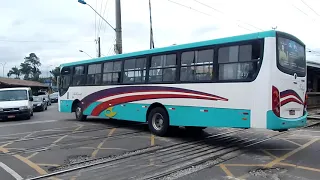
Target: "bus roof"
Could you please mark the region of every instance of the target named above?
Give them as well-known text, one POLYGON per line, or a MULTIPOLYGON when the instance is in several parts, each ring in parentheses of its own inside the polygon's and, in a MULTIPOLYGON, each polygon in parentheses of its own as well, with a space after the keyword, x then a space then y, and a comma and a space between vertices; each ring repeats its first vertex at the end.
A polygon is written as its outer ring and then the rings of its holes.
POLYGON ((177 50, 191 48, 204 46, 218 44, 233 42, 249 40, 260 38, 271 37, 275 37, 276 35, 276 31, 274 30, 269 30, 271 31, 266 31, 248 34, 235 36, 216 39, 197 42, 178 45, 174 45, 160 48, 156 48, 147 50, 140 51, 110 56, 79 61, 68 63, 61 64, 61 68, 66 66, 70 66, 96 62, 112 60, 116 59, 132 57, 150 54, 177 50))

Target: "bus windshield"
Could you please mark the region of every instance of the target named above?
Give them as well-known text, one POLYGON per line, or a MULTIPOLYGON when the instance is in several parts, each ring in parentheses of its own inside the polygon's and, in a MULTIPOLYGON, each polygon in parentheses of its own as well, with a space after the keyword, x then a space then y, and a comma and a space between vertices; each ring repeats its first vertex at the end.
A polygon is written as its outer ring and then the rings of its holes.
POLYGON ((292 40, 280 37, 278 37, 278 61, 282 71, 292 74, 291 72, 303 75, 303 77, 306 73, 306 67, 305 50, 303 46, 296 42, 292 40))

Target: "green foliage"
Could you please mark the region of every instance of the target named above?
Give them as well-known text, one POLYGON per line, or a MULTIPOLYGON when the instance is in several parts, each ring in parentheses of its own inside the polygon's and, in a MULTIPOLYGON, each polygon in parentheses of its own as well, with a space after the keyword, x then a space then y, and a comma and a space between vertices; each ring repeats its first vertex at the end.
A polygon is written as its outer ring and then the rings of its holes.
POLYGON ((9 69, 9 72, 7 74, 8 77, 11 77, 11 75, 15 75, 15 78, 18 79, 20 78, 21 72, 16 66, 14 67, 12 67, 10 71, 9 69))
POLYGON ((57 83, 57 77, 60 76, 60 67, 55 67, 54 69, 49 72, 53 75, 53 79, 55 86, 57 83))

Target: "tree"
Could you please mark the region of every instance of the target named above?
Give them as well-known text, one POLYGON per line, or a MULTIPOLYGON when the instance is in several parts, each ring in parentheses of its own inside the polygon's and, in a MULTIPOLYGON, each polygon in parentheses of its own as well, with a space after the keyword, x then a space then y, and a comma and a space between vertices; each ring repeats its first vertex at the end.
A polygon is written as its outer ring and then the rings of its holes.
POLYGON ((60 76, 60 67, 55 67, 54 69, 49 72, 53 75, 53 78, 55 79, 52 79, 56 82, 54 83, 57 84, 56 81, 57 83, 57 77, 60 76))
POLYGON ((41 72, 39 68, 41 65, 39 57, 34 53, 30 53, 29 56, 25 57, 24 59, 26 60, 23 62, 29 64, 31 70, 30 71, 30 72, 32 76, 32 80, 37 81, 39 80, 39 75, 40 77, 41 72))
POLYGON ((31 69, 32 69, 31 65, 29 63, 25 62, 23 63, 21 63, 20 66, 20 71, 23 76, 24 74, 24 78, 22 79, 26 80, 30 80, 31 69))
POLYGON ((16 67, 12 67, 11 70, 10 69, 7 75, 9 78, 12 74, 13 76, 14 74, 16 79, 20 79, 20 77, 21 73, 19 69, 15 66, 16 67))

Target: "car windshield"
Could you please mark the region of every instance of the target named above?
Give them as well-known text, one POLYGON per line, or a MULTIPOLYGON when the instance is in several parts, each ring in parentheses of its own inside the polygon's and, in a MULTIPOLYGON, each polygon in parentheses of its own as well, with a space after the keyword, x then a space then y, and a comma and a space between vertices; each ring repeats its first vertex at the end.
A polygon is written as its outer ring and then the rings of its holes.
POLYGON ((43 98, 38 96, 34 96, 33 99, 34 102, 41 102, 43 98))
POLYGON ((57 97, 59 95, 56 93, 52 93, 54 94, 50 94, 50 97, 57 97))
POLYGON ((25 90, 3 90, 5 91, 0 91, 0 101, 12 101, 27 100, 27 91, 25 90))

